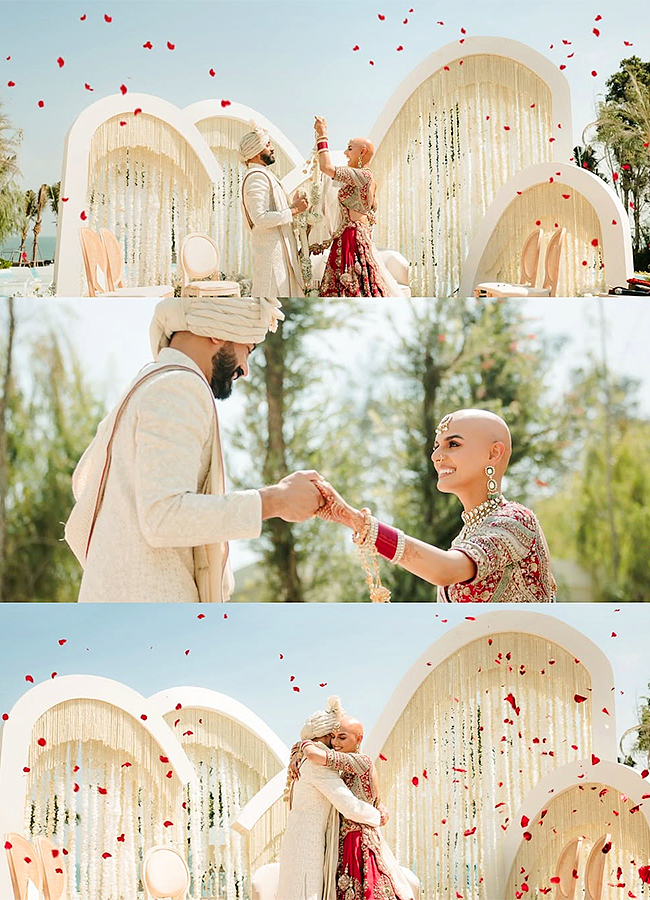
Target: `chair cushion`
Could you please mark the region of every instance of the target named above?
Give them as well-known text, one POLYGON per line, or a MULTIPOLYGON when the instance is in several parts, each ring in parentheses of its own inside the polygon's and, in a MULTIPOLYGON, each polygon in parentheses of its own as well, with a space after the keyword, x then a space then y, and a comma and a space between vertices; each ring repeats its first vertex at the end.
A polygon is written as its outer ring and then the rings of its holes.
POLYGON ((529 296, 531 289, 524 285, 514 285, 506 283, 481 283, 474 288, 474 296, 479 297, 481 292, 493 297, 524 297, 529 296))

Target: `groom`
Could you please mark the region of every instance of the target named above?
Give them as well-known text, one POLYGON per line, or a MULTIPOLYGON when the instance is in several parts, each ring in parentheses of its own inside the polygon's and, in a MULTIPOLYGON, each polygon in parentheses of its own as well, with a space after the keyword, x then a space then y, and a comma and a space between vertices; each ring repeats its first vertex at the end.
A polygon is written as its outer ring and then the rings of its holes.
POLYGON ((275 152, 267 132, 256 126, 254 130, 244 135, 239 144, 240 155, 247 168, 242 184, 242 203, 244 218, 252 236, 253 262, 252 296, 271 298, 304 296, 303 283, 296 239, 291 225, 293 217, 307 209, 308 201, 296 192, 290 206, 279 179, 268 169, 275 163, 275 152))
POLYGON ((248 375, 248 356, 284 316, 277 300, 242 298, 169 298, 157 304, 150 331, 154 360, 140 372, 113 411, 105 418, 73 474, 74 508, 67 523, 65 537, 84 569, 79 602, 214 602, 228 599, 234 585, 228 558, 228 540, 259 537, 262 520, 274 517, 301 523, 314 514, 322 500, 316 486, 317 472, 298 472, 264 488, 226 493, 218 421, 214 399, 227 399, 237 378, 248 375))
MULTIPOLYGON (((292 782, 290 810, 281 848, 278 885, 275 900, 297 900, 301 898, 330 900, 336 896, 336 873, 339 849, 338 844, 339 812, 349 820, 377 827, 385 822, 388 816, 371 805, 356 798, 344 783, 337 772, 302 759, 299 763, 300 778, 292 782)), ((313 741, 324 747, 330 747, 332 733, 338 729, 343 712, 339 697, 329 697, 327 710, 316 711, 306 722, 301 732, 301 739, 313 741)))

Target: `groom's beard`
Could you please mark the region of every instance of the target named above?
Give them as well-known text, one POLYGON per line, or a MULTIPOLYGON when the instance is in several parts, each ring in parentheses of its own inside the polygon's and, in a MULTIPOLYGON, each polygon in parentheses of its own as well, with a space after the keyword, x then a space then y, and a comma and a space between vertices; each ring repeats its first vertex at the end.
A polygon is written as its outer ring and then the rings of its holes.
POLYGON ((210 384, 213 394, 216 399, 223 400, 227 399, 231 394, 234 380, 244 375, 242 368, 237 365, 237 360, 235 351, 231 344, 226 344, 213 356, 212 373, 210 384))
POLYGON ((270 151, 264 151, 260 153, 260 157, 263 162, 267 166, 274 164, 275 160, 274 151, 272 150, 270 151))

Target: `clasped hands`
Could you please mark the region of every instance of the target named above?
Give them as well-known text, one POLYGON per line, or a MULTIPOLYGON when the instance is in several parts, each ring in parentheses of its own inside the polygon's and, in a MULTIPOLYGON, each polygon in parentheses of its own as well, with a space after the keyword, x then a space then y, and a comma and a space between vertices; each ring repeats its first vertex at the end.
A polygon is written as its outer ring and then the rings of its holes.
POLYGON ((301 470, 284 477, 276 485, 262 489, 264 518, 278 516, 288 522, 303 522, 316 515, 324 520, 344 525, 354 531, 360 530, 365 520, 365 514, 349 505, 331 485, 316 470, 301 470))

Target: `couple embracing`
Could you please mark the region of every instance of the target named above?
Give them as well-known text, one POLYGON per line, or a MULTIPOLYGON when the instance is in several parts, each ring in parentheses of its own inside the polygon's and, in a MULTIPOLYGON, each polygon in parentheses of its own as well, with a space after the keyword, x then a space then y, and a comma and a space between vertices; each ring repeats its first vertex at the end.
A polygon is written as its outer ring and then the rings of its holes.
POLYGON ((326 710, 315 712, 306 722, 301 732, 301 741, 292 748, 288 779, 290 809, 280 857, 279 878, 275 900, 415 900, 418 882, 410 872, 407 877, 394 858, 378 828, 389 820, 387 811, 380 801, 377 777, 372 760, 360 752, 364 728, 358 720, 345 714, 338 697, 330 697, 326 710))

